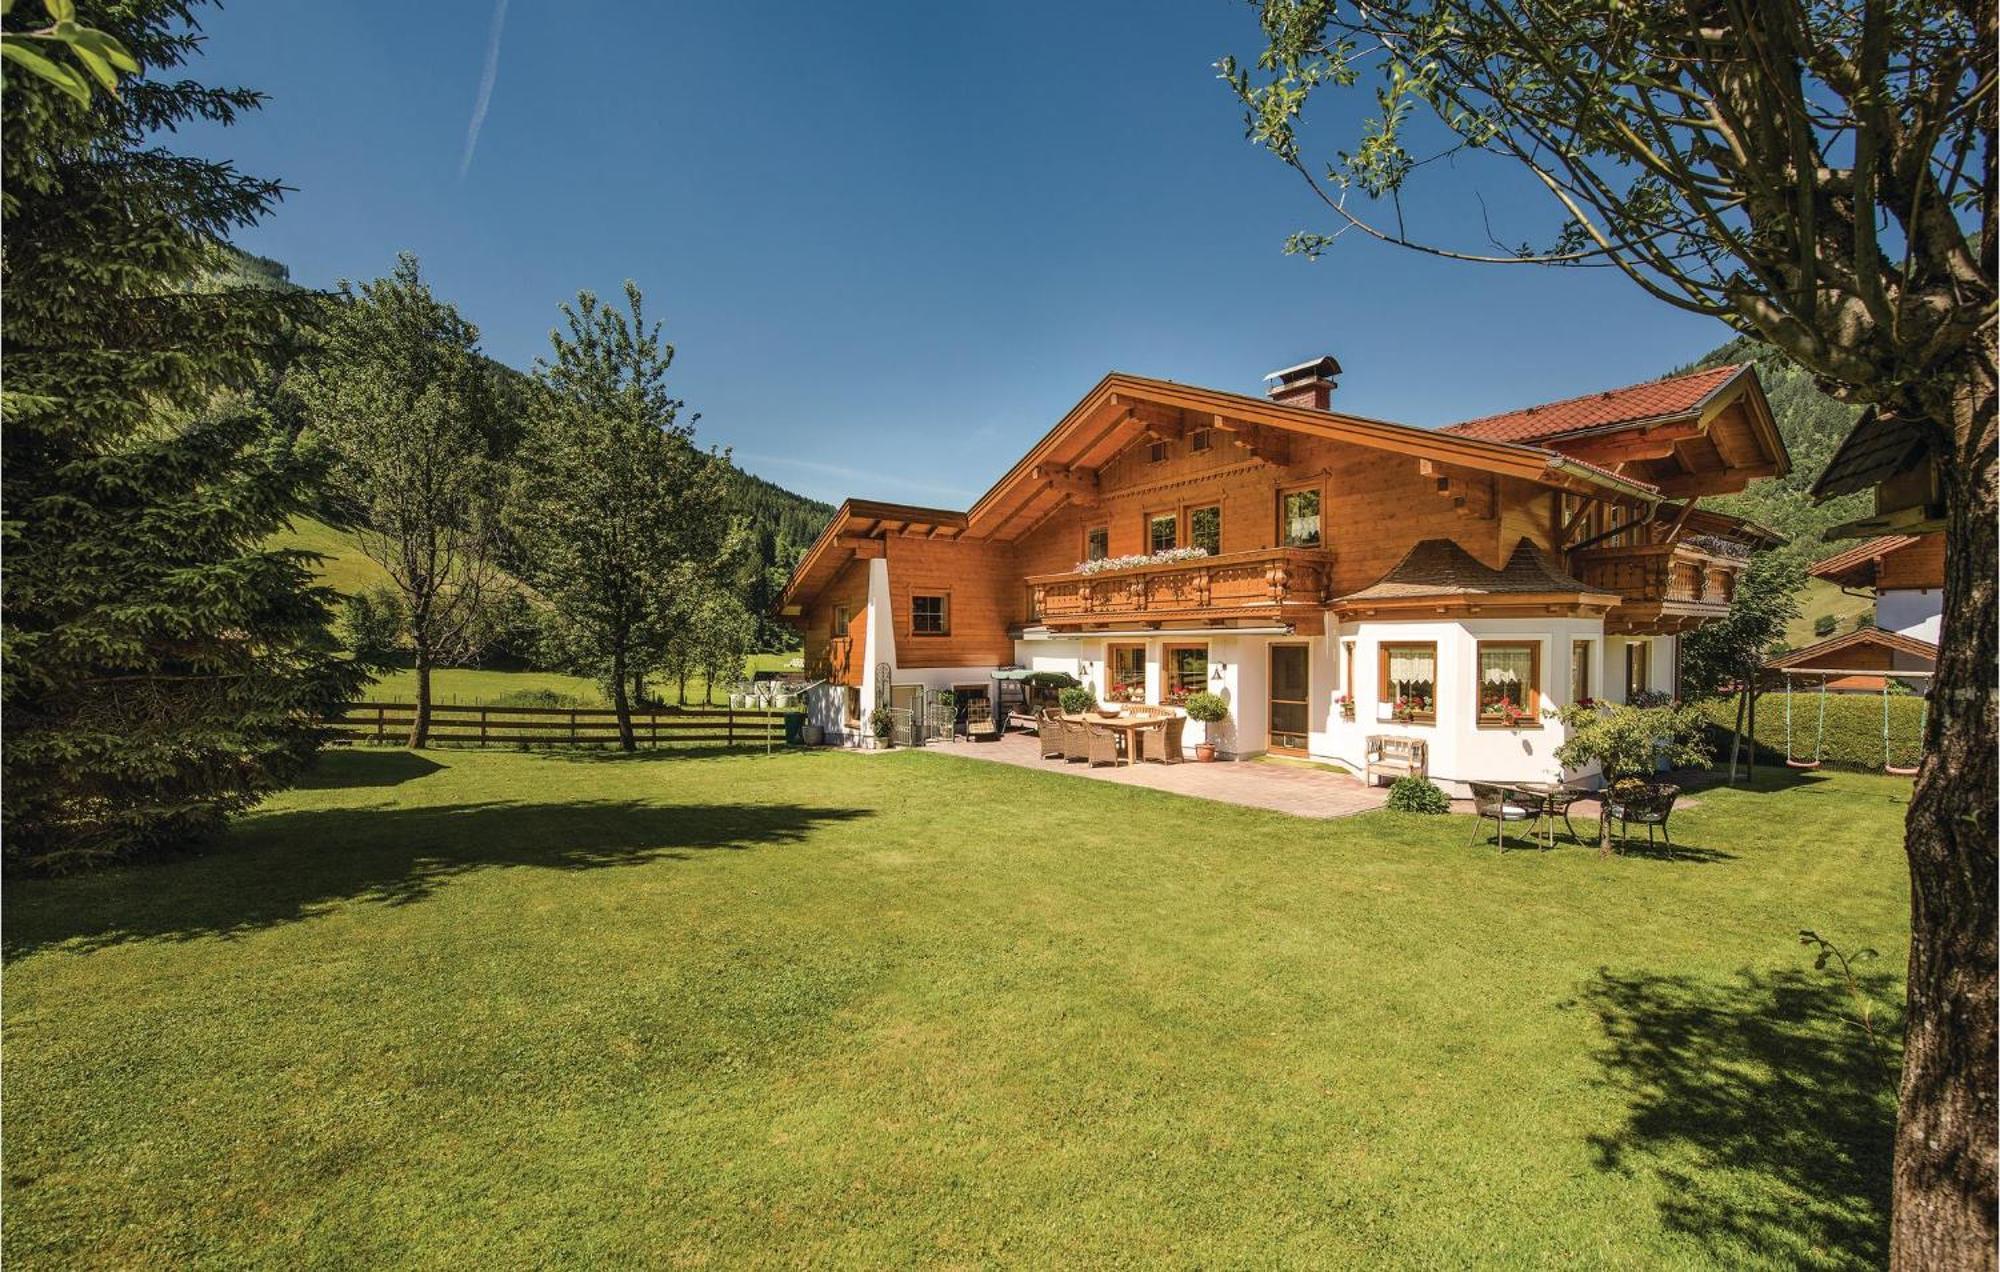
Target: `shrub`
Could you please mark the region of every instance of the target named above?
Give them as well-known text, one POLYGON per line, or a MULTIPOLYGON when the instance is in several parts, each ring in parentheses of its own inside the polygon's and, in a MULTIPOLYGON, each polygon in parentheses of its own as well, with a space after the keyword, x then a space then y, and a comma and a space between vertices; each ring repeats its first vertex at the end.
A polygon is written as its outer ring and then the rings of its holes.
MULTIPOLYGON (((1879 772, 1883 765, 1883 704, 1880 692, 1851 694, 1829 694, 1826 700, 1824 738, 1818 754, 1826 766, 1879 772)), ((1926 704, 1919 695, 1891 692, 1889 703, 1890 759, 1899 766, 1914 764, 1921 755, 1920 729, 1926 704)), ((1782 763, 1785 745, 1784 693, 1775 690, 1759 695, 1756 728, 1759 763, 1782 763)), ((1810 691, 1801 686, 1793 703, 1792 755, 1810 760, 1820 739, 1818 690, 1816 684, 1810 691)), ((1702 704, 1716 754, 1726 758, 1730 732, 1736 721, 1736 698, 1726 697, 1702 704)))
POLYGON ((1198 722, 1209 723, 1217 722, 1227 717, 1228 709, 1226 701, 1218 695, 1208 692, 1199 692, 1187 696, 1183 705, 1189 718, 1198 722))
POLYGON ((1080 714, 1088 711, 1096 705, 1096 696, 1089 688, 1080 686, 1070 686, 1060 690, 1058 697, 1062 710, 1069 714, 1080 714))
POLYGON ((497 707, 536 708, 578 708, 584 705, 579 698, 545 688, 508 691, 495 699, 490 705, 497 707))
POLYGON ((1658 760, 1664 759, 1670 768, 1706 764, 1710 757, 1706 736, 1706 719, 1698 708, 1669 701, 1653 706, 1648 698, 1648 705, 1599 704, 1590 706, 1572 704, 1550 714, 1562 720, 1569 737, 1555 752, 1555 759, 1567 769, 1581 769, 1595 762, 1608 779, 1631 777, 1651 778, 1658 760))
POLYGON ((1816 637, 1823 638, 1832 637, 1835 633, 1837 622, 1836 616, 1830 614, 1822 614, 1813 621, 1813 632, 1816 637))
POLYGON ((1386 807, 1395 811, 1423 814, 1443 814, 1449 812, 1449 799, 1441 789, 1427 779, 1414 776, 1405 776, 1395 780, 1390 787, 1386 807))
POLYGON ((387 583, 345 598, 339 631, 344 642, 358 661, 371 666, 381 666, 391 660, 397 651, 404 629, 404 613, 400 594, 387 583))

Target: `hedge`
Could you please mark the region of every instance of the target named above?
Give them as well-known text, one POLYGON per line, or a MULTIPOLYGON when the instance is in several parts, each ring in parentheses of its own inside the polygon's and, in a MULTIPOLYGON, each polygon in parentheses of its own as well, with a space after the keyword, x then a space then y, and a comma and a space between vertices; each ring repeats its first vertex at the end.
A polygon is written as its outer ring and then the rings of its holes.
MULTIPOLYGON (((1880 771, 1883 766, 1883 704, 1880 692, 1866 693, 1830 693, 1826 695, 1824 741, 1820 759, 1830 767, 1880 771)), ((1890 757, 1899 766, 1914 765, 1920 751, 1920 728, 1923 700, 1914 694, 1891 694, 1889 701, 1890 757)), ((1760 694, 1757 704, 1757 740, 1760 746, 1758 762, 1782 762, 1785 757, 1785 695, 1782 690, 1760 694)), ((1792 754, 1796 759, 1812 758, 1819 729, 1819 692, 1800 688, 1793 697, 1792 754)), ((1706 701, 1700 705, 1716 729, 1713 741, 1716 764, 1727 766, 1729 734, 1736 722, 1737 700, 1734 696, 1706 701)))

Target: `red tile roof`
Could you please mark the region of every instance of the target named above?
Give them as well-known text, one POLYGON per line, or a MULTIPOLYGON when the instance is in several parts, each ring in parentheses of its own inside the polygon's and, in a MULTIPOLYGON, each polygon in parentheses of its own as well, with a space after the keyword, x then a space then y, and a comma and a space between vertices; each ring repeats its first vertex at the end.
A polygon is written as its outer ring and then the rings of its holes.
POLYGON ((1552 439, 1576 432, 1688 414, 1744 368, 1740 363, 1587 395, 1454 424, 1440 431, 1492 441, 1528 443, 1552 439))

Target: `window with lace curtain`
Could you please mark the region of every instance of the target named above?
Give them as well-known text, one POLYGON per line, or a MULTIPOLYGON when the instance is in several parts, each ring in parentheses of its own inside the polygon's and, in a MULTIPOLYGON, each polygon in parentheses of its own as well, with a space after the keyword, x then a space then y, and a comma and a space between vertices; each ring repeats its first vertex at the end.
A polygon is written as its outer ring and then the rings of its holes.
POLYGON ((1480 725, 1515 728, 1539 726, 1539 644, 1535 642, 1482 641, 1477 644, 1478 718, 1480 725))
POLYGON ((1380 648, 1380 689, 1379 698, 1384 720, 1430 723, 1436 719, 1436 685, 1437 647, 1435 642, 1384 643, 1380 648))

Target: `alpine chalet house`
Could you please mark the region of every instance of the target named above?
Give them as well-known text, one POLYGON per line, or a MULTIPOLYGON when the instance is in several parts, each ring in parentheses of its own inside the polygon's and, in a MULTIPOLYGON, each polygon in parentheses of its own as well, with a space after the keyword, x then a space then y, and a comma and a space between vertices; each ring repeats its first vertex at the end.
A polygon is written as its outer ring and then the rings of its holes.
POLYGON ((1295 755, 1360 767, 1371 735, 1424 738, 1432 777, 1456 792, 1469 780, 1548 780, 1562 728, 1542 710, 1583 698, 1619 700, 1675 689, 1680 634, 1723 615, 1748 554, 1779 536, 1697 504, 1788 470, 1789 461, 1753 367, 1724 367, 1429 430, 1347 415, 1330 404, 1341 367, 1329 356, 1275 374, 1266 399, 1112 372, 965 512, 849 499, 797 565, 779 607, 804 633, 807 674, 827 682, 812 694, 811 721, 835 739, 856 741, 875 705, 908 705, 920 690, 989 685, 993 670, 1018 665, 1076 675, 1105 697, 1169 704, 1195 690, 1215 691, 1230 707, 1212 738, 1225 756, 1295 755))

